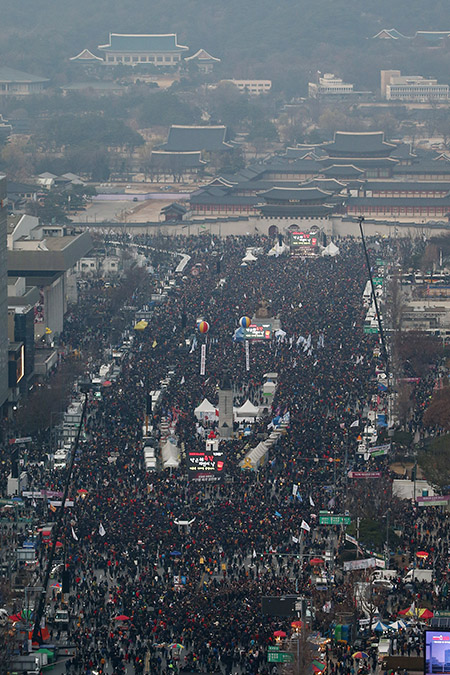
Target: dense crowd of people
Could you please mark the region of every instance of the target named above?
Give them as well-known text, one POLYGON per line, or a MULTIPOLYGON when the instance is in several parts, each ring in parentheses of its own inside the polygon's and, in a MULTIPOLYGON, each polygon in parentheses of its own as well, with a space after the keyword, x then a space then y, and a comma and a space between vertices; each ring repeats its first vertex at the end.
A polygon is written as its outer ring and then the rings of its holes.
MULTIPOLYGON (((341 240, 339 257, 306 259, 260 255, 253 265, 240 265, 247 245, 268 250, 268 241, 256 237, 230 238, 222 242, 205 237, 188 237, 165 242, 165 247, 189 253, 191 260, 164 304, 155 306, 147 328, 135 334, 132 349, 123 361, 120 378, 89 403, 85 432, 70 485, 75 504, 64 516, 63 548, 72 586, 66 598, 70 613, 69 635, 78 648, 76 657, 67 663, 67 672, 145 673, 188 672, 268 674, 267 648, 274 643, 274 631, 283 630, 290 637, 292 618, 262 615, 261 597, 295 594, 307 597, 309 630, 331 635, 332 617, 352 606, 352 586, 339 564, 347 550, 342 528, 318 524, 321 510, 364 517, 367 508, 380 521, 388 507, 397 533, 391 564, 399 570, 399 578, 422 548, 430 554, 421 564, 434 569, 435 585, 395 581, 389 594, 379 590, 378 604, 385 618, 416 602, 445 607, 446 599, 436 593, 448 570, 448 514, 427 510, 419 514, 413 505, 393 498, 388 456, 365 460, 355 450, 376 390, 375 368, 382 363, 374 353, 376 337, 363 333, 364 312, 361 297, 367 276, 358 241, 341 240), (264 373, 279 373, 273 405, 252 425, 251 434, 220 441, 225 451, 225 480, 217 483, 192 482, 187 472, 186 452, 205 446, 193 410, 205 397, 217 406, 219 385, 226 372, 237 390, 260 404, 264 373), (181 450, 180 468, 146 473, 141 439, 147 391, 158 390, 169 369, 175 371, 150 419, 156 438, 162 419, 171 421, 181 450), (241 315, 254 316, 264 297, 270 304, 270 314, 279 318, 284 335, 250 345, 250 369, 246 371, 244 345, 232 339, 241 315), (255 445, 277 414, 290 422, 259 472, 244 470, 238 464, 249 443, 255 445), (348 470, 379 470, 383 476, 349 485, 346 474, 348 470), (319 574, 326 578, 326 590, 318 590, 312 581, 316 572, 310 559, 328 554, 319 574), (200 346, 207 340, 206 375, 200 375, 200 346), (196 330, 200 318, 210 323, 207 339, 196 330), (177 525, 179 519, 192 521, 188 528, 177 525)), ((90 370, 111 346, 107 325, 108 301, 96 305, 91 288, 85 312, 73 311, 62 339, 74 350, 93 345, 90 370)), ((146 305, 158 285, 153 275, 139 274, 131 291, 132 305, 146 305)), ((54 491, 63 489, 65 473, 40 468, 32 481, 54 491)), ((351 673, 355 664, 347 660, 344 669, 330 653, 330 673, 351 673)), ((49 553, 42 544, 40 551, 41 570, 49 553)), ((46 504, 32 506, 44 521, 46 504)), ((53 608, 62 601, 55 593, 53 608)))

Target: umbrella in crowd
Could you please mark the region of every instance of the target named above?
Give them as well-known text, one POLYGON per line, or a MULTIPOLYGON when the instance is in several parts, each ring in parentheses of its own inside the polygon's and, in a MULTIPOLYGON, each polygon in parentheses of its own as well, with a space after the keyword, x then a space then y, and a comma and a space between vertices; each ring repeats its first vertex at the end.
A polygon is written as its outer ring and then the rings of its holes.
POLYGON ((168 645, 168 648, 173 650, 177 649, 182 650, 180 649, 184 649, 184 645, 183 645, 179 643, 172 643, 168 645))
POLYGON ((429 619, 433 617, 434 615, 434 613, 430 610, 427 608, 422 608, 418 610, 418 616, 423 619, 429 619))
POLYGON ((311 565, 319 565, 324 564, 324 560, 323 559, 318 557, 315 557, 311 559, 310 562, 311 565))
POLYGON ((322 673, 326 668, 326 664, 323 663, 316 659, 315 658, 312 662, 312 668, 314 673, 322 673))
POLYGON ((416 554, 417 557, 421 559, 426 559, 430 556, 429 555, 426 551, 418 551, 416 554))
POLYGON ((287 635, 284 631, 280 630, 278 630, 274 632, 274 636, 277 638, 285 638, 287 635))
POLYGON ((365 652, 361 651, 358 651, 352 654, 352 656, 353 659, 368 659, 369 657, 369 655, 365 652))
POLYGON ((113 618, 115 619, 113 620, 118 621, 126 621, 130 620, 130 617, 125 615, 119 615, 113 618))
POLYGON ((405 629, 408 624, 404 621, 402 620, 398 620, 394 622, 390 624, 389 623, 389 628, 397 631, 405 629))
POLYGON ((378 621, 375 625, 373 629, 376 632, 383 632, 387 630, 389 626, 380 621, 378 621))

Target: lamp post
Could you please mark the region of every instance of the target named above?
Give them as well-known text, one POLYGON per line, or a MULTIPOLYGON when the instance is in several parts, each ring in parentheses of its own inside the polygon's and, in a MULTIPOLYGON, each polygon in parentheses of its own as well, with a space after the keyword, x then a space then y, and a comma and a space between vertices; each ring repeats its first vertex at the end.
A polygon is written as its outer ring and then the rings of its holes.
POLYGON ((61 528, 64 514, 65 504, 68 496, 76 454, 78 449, 79 441, 87 409, 89 390, 93 386, 89 383, 79 388, 85 395, 85 397, 75 442, 73 445, 65 482, 61 506, 60 506, 54 527, 52 528, 51 545, 45 574, 41 592, 35 616, 35 620, 32 637, 32 642, 42 643, 41 630, 41 622, 44 612, 48 585, 57 543, 61 528))

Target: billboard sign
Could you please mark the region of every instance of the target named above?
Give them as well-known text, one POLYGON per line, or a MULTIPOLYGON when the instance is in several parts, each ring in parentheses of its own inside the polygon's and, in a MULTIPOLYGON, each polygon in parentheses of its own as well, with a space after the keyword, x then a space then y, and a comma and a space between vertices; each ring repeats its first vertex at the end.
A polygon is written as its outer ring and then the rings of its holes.
POLYGON ((295 256, 316 256, 318 253, 318 240, 317 235, 301 231, 292 231, 290 237, 290 242, 291 254, 295 256))
POLYGON ((267 322, 263 322, 259 323, 252 323, 248 328, 244 329, 244 340, 250 340, 261 341, 270 340, 272 336, 272 327, 271 323, 267 322))
POLYGON ((437 673, 444 675, 450 674, 450 631, 446 630, 426 630, 424 633, 425 649, 424 647, 425 661, 425 675, 434 675, 437 673))
POLYGON ((224 474, 224 469, 225 451, 218 449, 209 449, 207 450, 192 450, 187 453, 188 461, 188 472, 190 480, 205 480, 216 481, 220 480, 224 474))

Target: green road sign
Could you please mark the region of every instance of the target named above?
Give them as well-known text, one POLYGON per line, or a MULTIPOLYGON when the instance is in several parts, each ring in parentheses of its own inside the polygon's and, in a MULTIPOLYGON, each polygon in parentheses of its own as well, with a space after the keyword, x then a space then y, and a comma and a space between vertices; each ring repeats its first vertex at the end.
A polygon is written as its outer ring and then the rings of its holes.
POLYGON ((446 610, 437 610, 435 611, 434 612, 434 616, 435 618, 450 617, 450 611, 446 610))
POLYGON ((278 652, 280 651, 280 647, 278 646, 272 645, 274 646, 269 646, 268 649, 269 652, 278 652))
POLYGON ((364 332, 364 334, 377 334, 379 331, 378 327, 368 326, 364 326, 363 330, 364 332))
POLYGON ((339 525, 343 524, 348 525, 352 522, 349 516, 334 515, 324 516, 319 516, 319 525, 339 525))
POLYGON ((280 652, 269 652, 267 656, 267 661, 270 663, 292 663, 294 660, 294 655, 287 652, 283 652, 279 651, 280 652))
POLYGON ((386 264, 384 260, 380 258, 377 258, 375 262, 376 265, 379 266, 384 266, 386 264))
POLYGON ((373 280, 374 286, 377 287, 382 287, 383 285, 383 278, 381 277, 374 277, 373 280))

